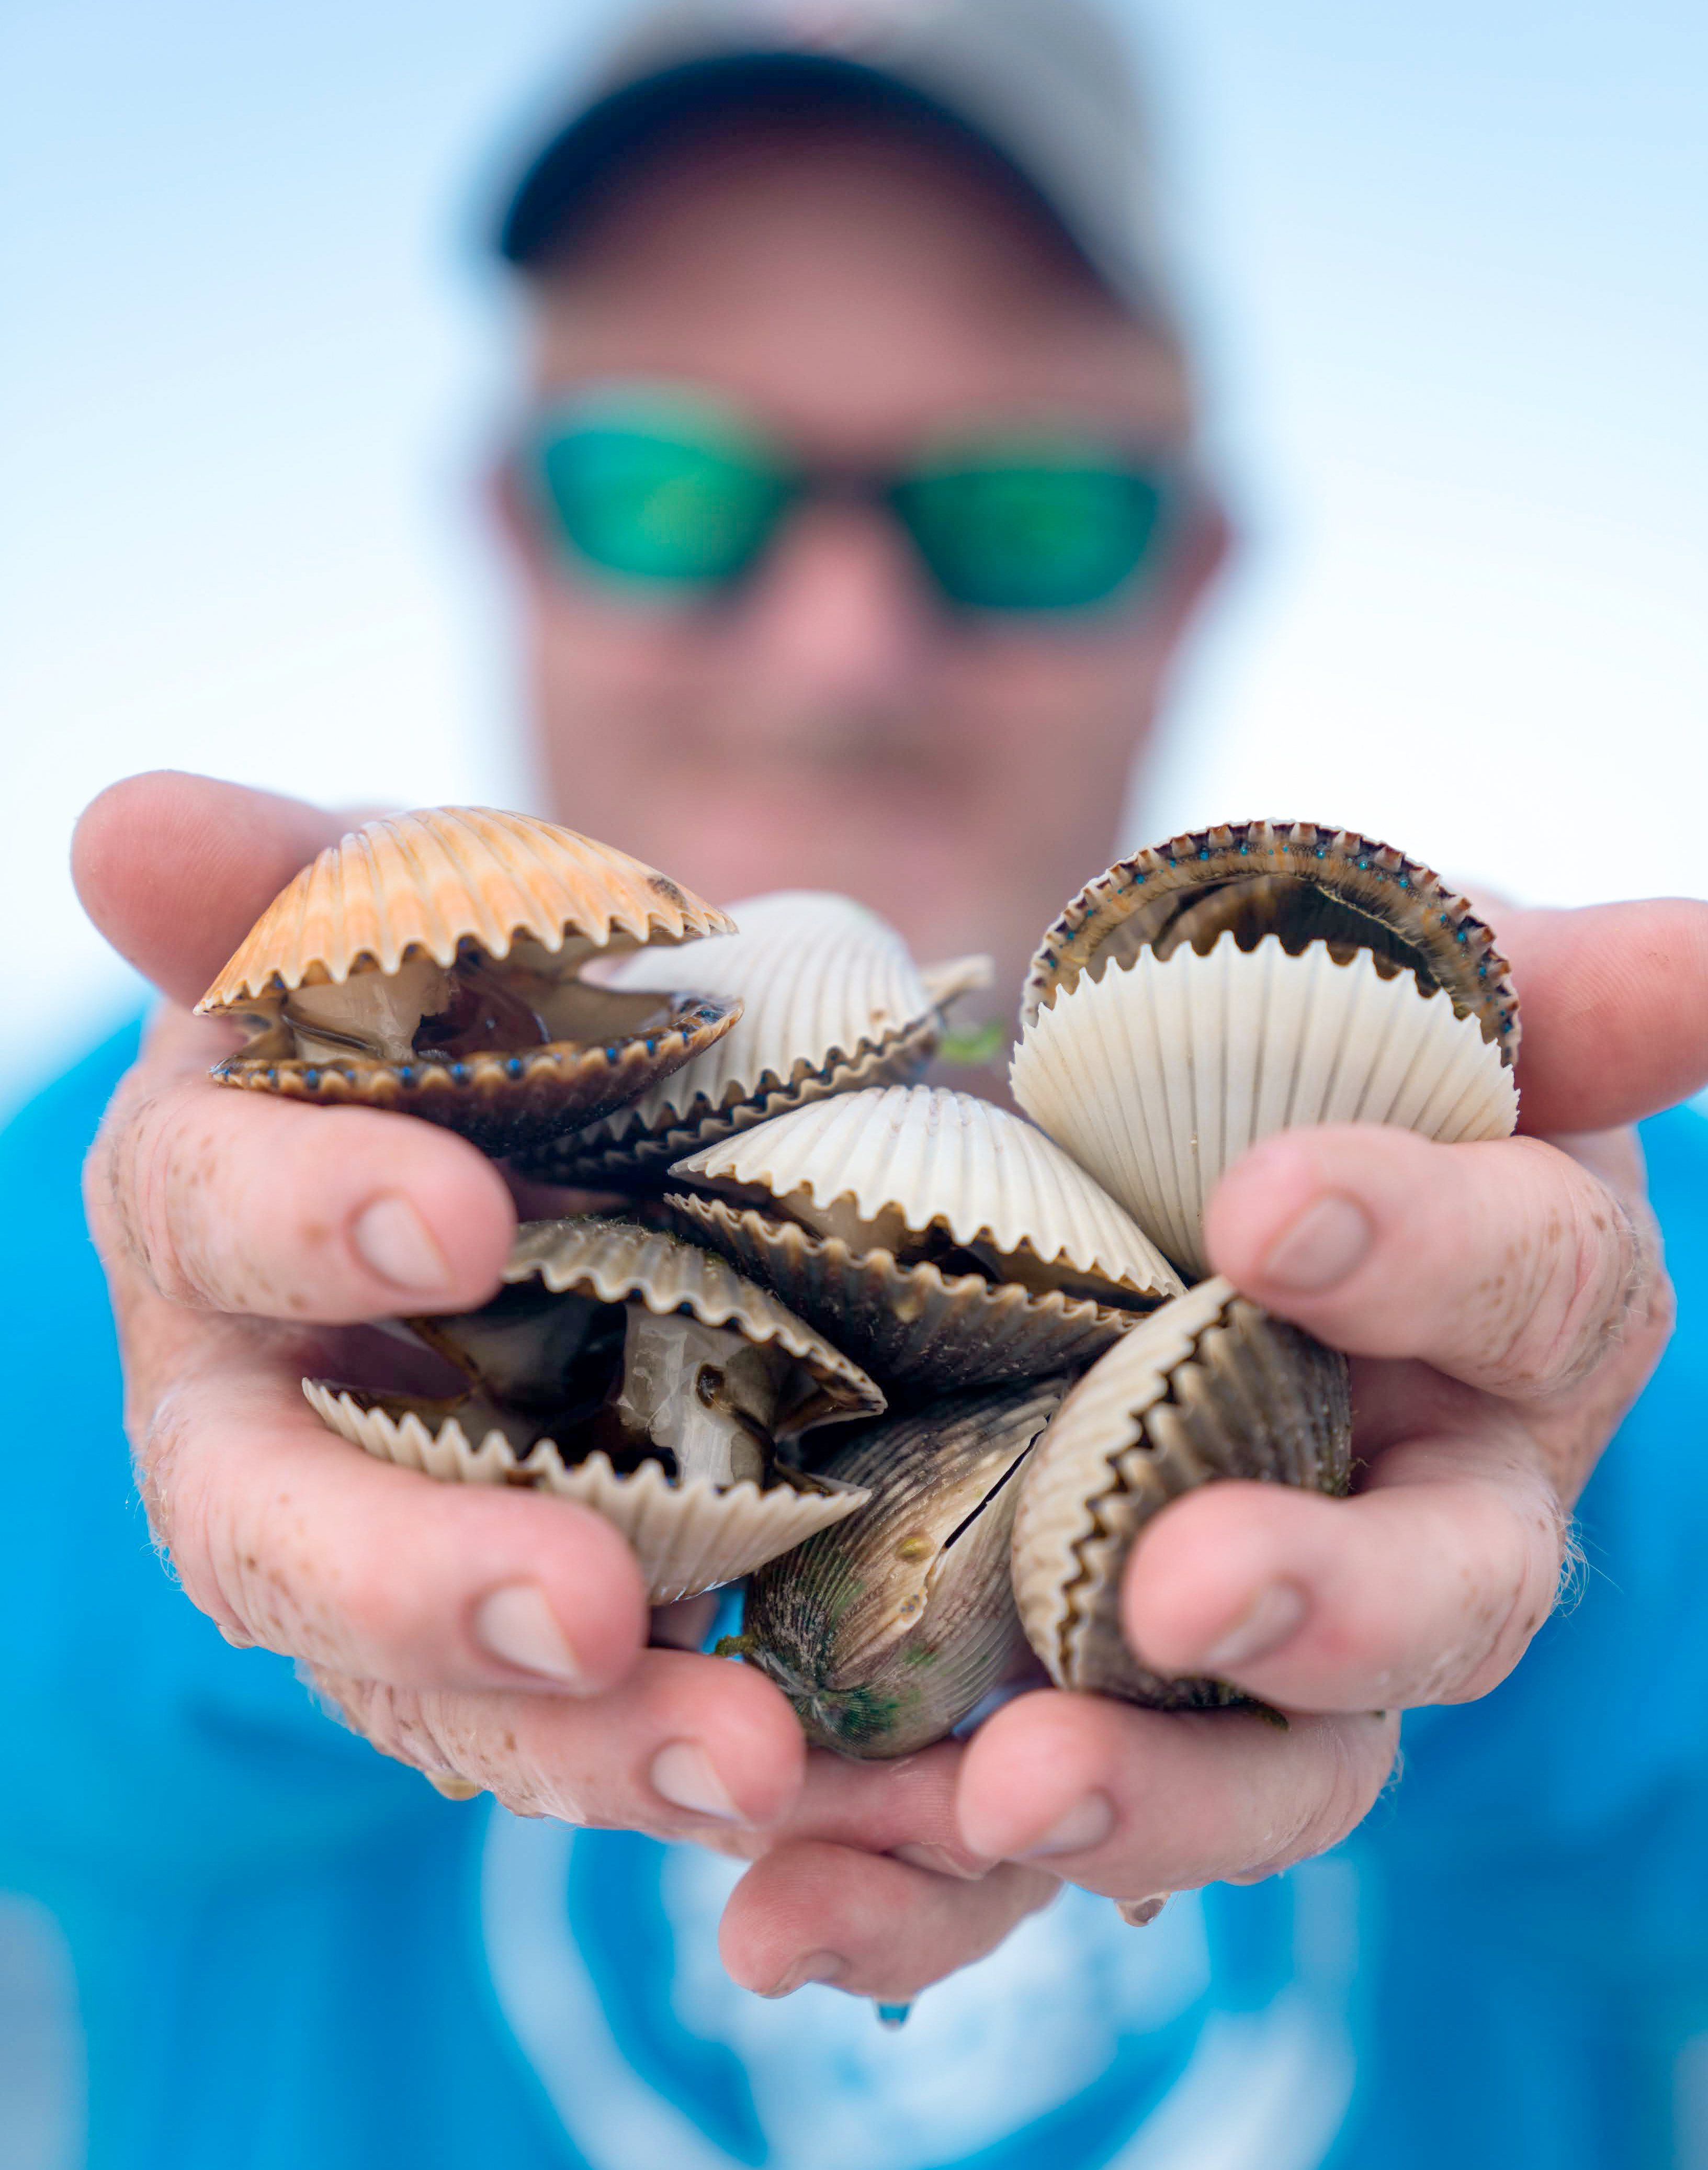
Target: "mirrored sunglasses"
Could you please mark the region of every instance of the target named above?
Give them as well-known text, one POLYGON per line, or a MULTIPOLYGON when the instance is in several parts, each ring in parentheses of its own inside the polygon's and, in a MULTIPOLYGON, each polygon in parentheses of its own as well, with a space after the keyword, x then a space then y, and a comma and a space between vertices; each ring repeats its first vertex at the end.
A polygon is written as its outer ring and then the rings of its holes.
POLYGON ((936 446, 915 465, 891 473, 808 467, 708 401, 649 388, 600 391, 544 413, 527 431, 517 456, 526 495, 546 532, 573 561, 659 596, 731 590, 755 569, 795 507, 824 499, 878 505, 899 522, 943 599, 961 610, 997 612, 1064 612, 1111 602, 1162 555, 1184 488, 1179 470, 1090 435, 1060 430, 986 430, 936 446))

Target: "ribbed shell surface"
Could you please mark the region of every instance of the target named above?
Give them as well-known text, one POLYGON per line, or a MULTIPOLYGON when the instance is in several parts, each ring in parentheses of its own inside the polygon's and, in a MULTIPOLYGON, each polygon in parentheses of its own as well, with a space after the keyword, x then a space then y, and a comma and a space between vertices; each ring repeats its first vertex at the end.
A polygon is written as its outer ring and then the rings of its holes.
POLYGON ((946 1275, 928 1261, 903 1267, 883 1248, 857 1253, 839 1237, 820 1238, 802 1227, 718 1199, 681 1195, 665 1199, 697 1237, 718 1247, 739 1269, 768 1287, 793 1312, 811 1322, 883 1384, 944 1392, 1032 1379, 1084 1367, 1144 1315, 1050 1291, 1040 1292, 973 1275, 946 1275))
POLYGON ((1000 1253, 1014 1254, 1025 1244, 1048 1264, 1059 1260, 1140 1293, 1170 1293, 1179 1285, 1172 1269, 1125 1209, 1108 1195, 1062 1149, 1028 1123, 971 1094, 915 1085, 872 1089, 833 1098, 793 1110, 675 1163, 670 1173, 703 1184, 761 1186, 782 1200, 802 1193, 822 1207, 847 1197, 862 1218, 873 1221, 894 1208, 916 1232, 940 1222, 960 1245, 985 1240, 1000 1253))
POLYGON ((501 1277, 512 1285, 537 1275, 552 1291, 587 1296, 608 1304, 638 1299, 659 1317, 684 1310, 709 1327, 731 1324, 755 1344, 775 1341, 803 1366, 846 1415, 875 1414, 886 1405, 881 1389, 863 1371, 766 1291, 737 1272, 725 1259, 665 1233, 627 1222, 574 1217, 523 1223, 513 1243, 501 1277))
POLYGON ((1049 930, 1029 969, 1022 994, 1021 1024, 1025 1028, 1060 990, 1072 987, 1106 945, 1119 940, 1124 925, 1202 890, 1267 874, 1312 884, 1403 937, 1456 1007, 1476 1018, 1508 1065, 1515 1060, 1519 1040, 1519 998, 1490 928, 1429 867, 1360 833, 1314 823, 1258 820, 1188 832, 1118 862, 1086 885, 1049 930))
POLYGON ((746 1479, 721 1491, 703 1478, 674 1485, 657 1462, 620 1475, 603 1452, 570 1464, 547 1440, 520 1454, 501 1431, 494 1430, 472 1440, 454 1417, 432 1430, 413 1411, 399 1416, 326 1382, 304 1380, 304 1396, 327 1427, 375 1457, 442 1480, 536 1489, 593 1509, 620 1530, 634 1550, 653 1604, 666 1604, 739 1579, 855 1511, 869 1496, 864 1490, 827 1481, 825 1493, 797 1492, 786 1485, 762 1490, 746 1479))
POLYGON ((501 959, 520 935, 557 954, 568 935, 602 948, 616 938, 672 943, 734 929, 727 916, 625 852, 533 817, 483 808, 442 808, 387 817, 367 823, 326 850, 287 885, 256 924, 198 1006, 203 1012, 245 1008, 259 998, 296 987, 316 970, 339 984, 365 960, 392 973, 413 948, 449 966, 465 937, 501 959))
MULTIPOLYGON (((909 1079, 921 1075, 941 1039, 940 999, 924 981, 899 934, 878 916, 847 897, 826 892, 787 891, 741 901, 729 908, 740 929, 696 951, 691 976, 697 992, 737 997, 744 1005, 740 1022, 718 1042, 627 1109, 559 1142, 549 1157, 586 1181, 638 1154, 643 1160, 667 1160, 809 1099, 863 1086, 909 1079)), ((643 952, 623 957, 602 975, 606 985, 626 990, 671 990, 686 976, 680 960, 643 952)), ((981 959, 962 959, 955 965, 952 989, 965 986, 981 959)))
MULTIPOLYGON (((877 1047, 927 1018, 934 1008, 902 938, 887 922, 852 900, 830 893, 791 890, 742 901, 729 908, 740 931, 709 943, 695 956, 695 991, 739 997, 743 1018, 724 1039, 606 1125, 614 1133, 635 1124, 651 1129, 683 1115, 699 1101, 713 1110, 793 1082, 802 1070, 818 1071, 877 1047)), ((669 991, 681 976, 680 962, 637 954, 620 959, 606 975, 606 984, 624 988, 669 991)))
POLYGON ((1457 1014, 1442 993, 1426 997, 1410 972, 1385 977, 1368 951, 1338 964, 1321 942, 1293 955, 1272 935, 1246 951, 1225 933, 1206 956, 1183 947, 1165 959, 1148 951, 1063 991, 1027 1025, 1011 1061, 1011 1085, 1019 1104, 1120 1201, 1184 1272, 1207 1272, 1202 1227, 1207 1197, 1225 1168, 1253 1142, 1283 1129, 1326 1123, 1370 1122, 1403 1127, 1444 1142, 1506 1137, 1514 1128, 1519 1098, 1512 1072, 1473 1018, 1457 1014))
POLYGON ((943 1398, 925 1408, 863 1428, 841 1446, 825 1473, 869 1491, 867 1505, 839 1527, 761 1572, 749 1590, 739 1647, 789 1694, 810 1740, 851 1756, 883 1758, 912 1752, 947 1734, 1005 1676, 1024 1647, 1011 1585, 1008 1557, 1019 1464, 1061 1400, 1062 1382, 943 1398))
POLYGON ((1345 1358, 1238 1296, 1226 1279, 1214 1277, 1144 1319, 1081 1379, 1039 1441, 1022 1479, 1013 1534, 1014 1589, 1028 1640, 1059 1686, 1106 1692, 1162 1708, 1199 1708, 1241 1700, 1241 1692, 1217 1681, 1166 1679, 1141 1666, 1126 1643, 1120 1620, 1121 1577, 1140 1529, 1168 1501, 1206 1482, 1234 1477, 1342 1494, 1350 1481, 1350 1399, 1345 1358))

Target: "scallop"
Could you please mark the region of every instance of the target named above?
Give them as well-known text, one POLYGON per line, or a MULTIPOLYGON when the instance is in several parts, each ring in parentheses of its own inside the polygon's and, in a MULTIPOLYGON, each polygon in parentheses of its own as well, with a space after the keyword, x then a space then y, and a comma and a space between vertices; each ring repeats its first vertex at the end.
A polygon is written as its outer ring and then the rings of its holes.
POLYGON ((1121 1582, 1133 1545, 1149 1520, 1172 1500, 1206 1483, 1234 1478, 1287 1483, 1336 1496, 1348 1490, 1351 1469, 1350 1398, 1345 1358, 1238 1296, 1228 1281, 1217 1276, 1157 1310, 1079 1380, 1038 1442, 1020 1488, 1011 1542, 1014 1589, 1027 1638, 1058 1687, 1097 1692, 1161 1708, 1201 1708, 1247 1700, 1237 1688, 1212 1679, 1164 1677, 1141 1665, 1124 1638, 1120 1621, 1121 1582))
POLYGON ((1121 863, 1086 888, 1052 929, 1030 972, 1010 1080, 1018 1104, 1118 1198, 1188 1276, 1209 1270, 1202 1230, 1207 1198, 1226 1166, 1254 1143, 1281 1129, 1328 1122, 1385 1122, 1446 1142, 1503 1138, 1517 1123, 1518 999, 1489 929, 1424 866, 1365 837, 1305 824, 1255 823, 1197 832, 1121 863))
MULTIPOLYGON (((990 959, 974 956, 919 970, 899 933, 879 916, 846 895, 796 890, 744 900, 729 907, 741 931, 712 943, 695 958, 697 982, 742 1006, 739 1021, 719 1040, 623 1109, 558 1140, 531 1162, 531 1172, 558 1181, 606 1184, 667 1164, 703 1146, 809 1102, 864 1087, 917 1078, 939 1046, 945 1008, 960 995, 990 982, 990 959)), ((604 985, 626 991, 665 991, 671 983, 672 960, 643 952, 618 959, 601 975, 604 985)))
POLYGON ((255 1037, 213 1071, 218 1082, 328 1104, 354 1102, 403 1110, 457 1130, 491 1154, 515 1152, 611 1112, 715 1042, 740 1016, 739 1002, 707 993, 606 990, 582 977, 583 965, 600 952, 683 943, 733 929, 734 922, 664 876, 616 849, 531 817, 478 808, 443 808, 373 820, 325 851, 275 898, 197 1007, 200 1013, 245 1019, 255 1037))
POLYGON ((1085 1360, 1123 1331, 1132 1316, 1182 1291, 1179 1278, 1130 1216, 1036 1128, 1001 1109, 963 1093, 920 1086, 868 1089, 809 1104, 679 1161, 671 1174, 713 1191, 712 1200, 678 1195, 671 1200, 697 1237, 713 1243, 883 1379, 935 1388, 1038 1375, 1085 1360))
POLYGON ((841 1441, 825 1472, 870 1495, 846 1520, 760 1571, 749 1585, 742 1633, 719 1647, 759 1666, 789 1696, 810 1742, 859 1759, 903 1756, 947 1735, 1027 1658, 1009 1570, 1011 1531, 1020 1476, 1034 1441, 1061 1402, 1066 1382, 1061 1380, 941 1398, 926 1408, 865 1426, 841 1441))
POLYGON ((620 1527, 635 1548, 654 1602, 665 1603, 734 1579, 854 1510, 864 1493, 800 1467, 798 1436, 814 1425, 882 1412, 885 1398, 871 1377, 721 1259, 638 1224, 583 1216, 524 1224, 510 1252, 499 1296, 477 1313, 410 1320, 411 1331, 463 1374, 465 1391, 442 1401, 306 1380, 303 1390, 323 1422, 374 1456, 447 1480, 530 1487, 592 1506, 620 1527))

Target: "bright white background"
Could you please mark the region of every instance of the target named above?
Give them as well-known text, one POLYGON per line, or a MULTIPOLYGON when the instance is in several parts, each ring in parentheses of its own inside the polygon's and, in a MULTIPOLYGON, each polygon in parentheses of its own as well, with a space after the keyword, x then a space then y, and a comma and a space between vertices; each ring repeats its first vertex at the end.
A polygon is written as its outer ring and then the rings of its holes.
MULTIPOLYGON (((1708 798, 1704 354, 1708 351, 1708 14, 1697 0, 1151 0, 1134 13, 1152 58, 1177 239, 1214 395, 1215 448, 1248 538, 1180 692, 1172 751, 1131 815, 1131 842, 1204 819, 1292 812, 1364 826, 1451 869, 1549 900, 1708 887, 1692 814, 1708 798)), ((14 1097, 136 998, 125 974, 78 919, 63 863, 74 813, 104 781, 143 766, 180 764, 341 799, 513 799, 526 788, 505 750, 515 709, 504 593, 478 502, 481 447, 504 402, 503 301, 478 246, 499 173, 607 6, 583 0, 295 0, 288 8, 205 0, 9 0, 0 30, 1 707, 14 935, 6 950, 0 1102, 14 1097)))

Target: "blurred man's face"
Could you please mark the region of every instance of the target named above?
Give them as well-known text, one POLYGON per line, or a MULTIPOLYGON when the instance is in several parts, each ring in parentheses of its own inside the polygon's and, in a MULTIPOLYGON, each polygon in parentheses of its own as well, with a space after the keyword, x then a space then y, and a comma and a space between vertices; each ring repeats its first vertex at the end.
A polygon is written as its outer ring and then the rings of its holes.
MULTIPOLYGON (((800 505, 740 586, 708 598, 637 600, 553 549, 524 513, 538 719, 556 812, 574 826, 619 843, 717 899, 787 885, 847 890, 884 911, 926 956, 985 948, 997 954, 1004 1009, 1023 959, 1070 892, 1109 859, 1131 755, 1150 730, 1161 677, 1193 594, 1215 554, 1214 521, 1202 510, 1180 526, 1172 548, 1113 604, 1067 614, 980 616, 954 609, 933 591, 906 533, 878 505, 835 498, 800 505)), ((703 387, 808 462, 891 469, 947 431, 1070 424, 1178 457, 1188 426, 1180 371, 1161 345, 1123 315, 1017 194, 951 150, 847 131, 703 141, 649 165, 539 291, 537 384, 544 399, 616 379, 703 387)))

